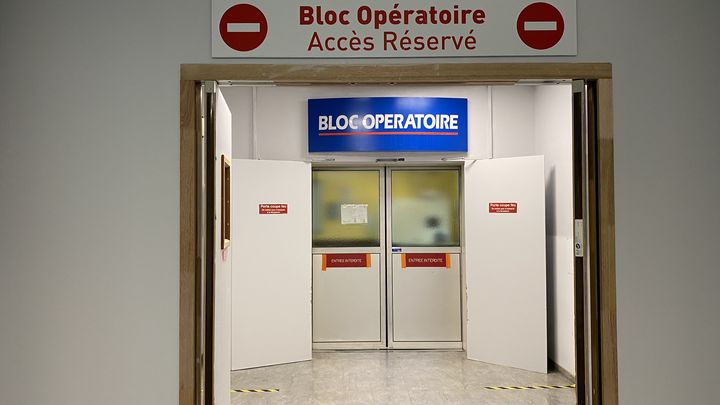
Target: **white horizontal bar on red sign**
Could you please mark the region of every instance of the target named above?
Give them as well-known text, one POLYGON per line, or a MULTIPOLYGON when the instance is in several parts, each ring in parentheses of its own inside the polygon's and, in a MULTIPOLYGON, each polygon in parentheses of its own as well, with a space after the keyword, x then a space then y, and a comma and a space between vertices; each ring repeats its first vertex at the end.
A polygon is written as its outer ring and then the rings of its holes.
POLYGON ((235 33, 250 32, 260 32, 260 23, 227 23, 227 32, 235 33))
POLYGON ((557 21, 525 21, 524 24, 524 31, 557 31, 557 21))

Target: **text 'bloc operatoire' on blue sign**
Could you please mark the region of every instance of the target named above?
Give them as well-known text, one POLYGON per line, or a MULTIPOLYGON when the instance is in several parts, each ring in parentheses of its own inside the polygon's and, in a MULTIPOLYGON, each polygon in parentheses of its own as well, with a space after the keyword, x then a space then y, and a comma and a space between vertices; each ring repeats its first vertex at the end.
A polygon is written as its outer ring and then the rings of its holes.
POLYGON ((308 99, 308 120, 309 152, 389 152, 394 151, 417 152, 467 152, 468 126, 467 99, 461 98, 391 97, 376 97, 372 98, 352 98, 308 99))

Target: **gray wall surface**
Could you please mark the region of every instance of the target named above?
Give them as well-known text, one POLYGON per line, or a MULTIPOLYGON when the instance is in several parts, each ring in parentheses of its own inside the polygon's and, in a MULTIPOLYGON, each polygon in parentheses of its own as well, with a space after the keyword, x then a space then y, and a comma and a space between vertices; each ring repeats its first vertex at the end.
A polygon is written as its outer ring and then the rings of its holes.
MULTIPOLYGON (((185 0, 129 1, 68 0, 64 2, 3 0, 0 4, 0 75, 3 79, 0 122, 0 402, 8 404, 176 404, 178 392, 178 81, 180 63, 210 63, 210 2, 185 0)), ((620 395, 622 404, 716 404, 717 400, 720 329, 717 259, 720 193, 717 122, 719 85, 717 79, 720 3, 708 1, 679 2, 663 1, 578 0, 579 56, 570 58, 488 58, 480 61, 596 61, 613 63, 615 92, 618 321, 620 395)), ((471 58, 444 62, 478 62, 471 58)), ((420 62, 406 59, 391 63, 420 62)))

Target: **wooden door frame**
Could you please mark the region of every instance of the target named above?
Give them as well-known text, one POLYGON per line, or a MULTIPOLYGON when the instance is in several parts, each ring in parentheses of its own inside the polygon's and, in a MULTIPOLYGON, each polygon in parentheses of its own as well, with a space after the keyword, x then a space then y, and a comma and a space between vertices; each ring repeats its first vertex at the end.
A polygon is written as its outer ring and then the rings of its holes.
POLYGON ((598 357, 599 377, 587 388, 600 404, 618 405, 615 258, 614 176, 612 77, 612 66, 607 63, 482 63, 375 65, 212 64, 181 64, 180 85, 180 175, 179 340, 179 405, 193 405, 196 397, 195 375, 198 364, 196 360, 196 342, 199 325, 196 311, 197 261, 196 241, 197 231, 197 138, 201 132, 197 118, 199 113, 199 81, 218 80, 296 85, 331 84, 482 84, 513 83, 523 80, 542 80, 573 79, 584 80, 592 85, 596 103, 594 121, 588 131, 588 148, 591 152, 588 183, 590 212, 595 216, 587 219, 591 247, 589 261, 597 271, 591 279, 598 284, 587 286, 597 292, 597 305, 590 316, 598 321, 599 336, 590 348, 596 351, 598 357))

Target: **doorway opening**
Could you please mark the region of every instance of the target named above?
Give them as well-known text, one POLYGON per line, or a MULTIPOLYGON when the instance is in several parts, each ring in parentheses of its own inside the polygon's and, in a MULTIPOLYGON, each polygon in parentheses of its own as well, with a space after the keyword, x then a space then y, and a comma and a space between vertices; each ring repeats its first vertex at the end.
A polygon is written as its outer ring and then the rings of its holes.
POLYGON ((462 349, 461 246, 461 172, 457 166, 445 167, 418 167, 314 168, 313 174, 313 349, 462 349))
MULTIPOLYGON (((394 83, 432 83, 438 80, 447 83, 464 83, 471 81, 506 80, 514 81, 532 79, 582 78, 586 80, 584 89, 590 97, 580 99, 587 100, 578 113, 584 118, 587 113, 587 124, 580 124, 581 130, 573 135, 576 161, 573 166, 583 174, 574 183, 575 191, 580 190, 581 199, 576 218, 582 221, 587 238, 579 240, 585 244, 579 248, 586 254, 578 257, 580 268, 575 278, 576 308, 576 319, 578 335, 576 355, 578 388, 577 399, 579 403, 615 403, 616 391, 613 375, 615 368, 614 347, 614 264, 612 260, 612 182, 612 153, 607 144, 601 145, 597 139, 611 139, 609 85, 609 71, 596 66, 553 65, 551 71, 548 65, 487 65, 483 66, 471 65, 455 70, 448 65, 428 65, 429 71, 424 67, 405 67, 379 66, 375 68, 362 67, 360 71, 371 72, 365 79, 372 84, 388 83, 387 74, 391 75, 394 83), (598 319, 601 306, 611 314, 611 318, 598 319), (597 182, 598 178, 610 185, 610 193, 606 187, 601 192, 597 182), (408 69, 413 75, 402 75, 403 69, 408 69), (604 222, 597 221, 599 216, 604 222)), ((195 102, 199 93, 198 80, 205 79, 224 80, 271 81, 276 84, 289 83, 316 83, 336 80, 340 83, 350 84, 346 78, 358 73, 357 67, 330 67, 319 79, 313 67, 286 69, 281 67, 276 70, 266 67, 262 70, 244 65, 232 66, 184 66, 181 90, 182 121, 181 179, 196 181, 198 175, 194 170, 188 171, 188 167, 197 165, 193 157, 198 153, 196 133, 201 126, 199 120, 188 117, 187 112, 198 111, 199 102, 195 102)), ((190 284, 196 292, 201 289, 195 264, 181 260, 181 286, 181 403, 197 403, 203 388, 208 392, 207 379, 203 385, 199 379, 187 380, 188 363, 184 363, 189 353, 188 341, 193 343, 192 358, 203 351, 201 342, 182 333, 188 324, 196 331, 206 325, 202 310, 198 310, 197 294, 193 294, 194 317, 188 319, 187 306, 187 288, 190 284), (194 402, 183 402, 183 398, 191 398, 187 390, 192 390, 194 402)), ((396 266, 401 275, 412 274, 406 260, 406 270, 402 270, 402 255, 425 252, 393 252, 392 233, 385 231, 385 244, 372 247, 385 256, 386 273, 393 277, 396 266), (399 265, 395 266, 396 256, 399 265)), ((186 242, 187 235, 195 235, 196 219, 187 215, 198 201, 196 193, 190 205, 181 204, 181 216, 189 221, 190 227, 182 232, 183 255, 191 252, 195 258, 196 248, 186 242)), ((413 231, 414 236, 434 239, 434 243, 451 239, 451 235, 445 235, 441 232, 432 233, 427 229, 438 228, 442 218, 432 218, 424 223, 424 229, 413 231)), ((347 202, 345 209, 347 225, 361 225, 363 218, 363 203, 347 202)), ((395 325, 388 322, 395 313, 395 309, 386 303, 385 316, 385 346, 401 342, 390 338, 390 331, 394 332, 395 325)), ((346 249, 350 247, 326 246, 312 247, 313 256, 319 256, 321 273, 323 255, 334 254, 315 249, 346 249)), ((466 170, 476 162, 482 167, 482 159, 467 159, 462 162, 466 170)), ((399 249, 450 248, 455 246, 407 246, 399 249)), ((392 212, 386 220, 385 228, 392 230, 394 223, 392 212)), ((237 248, 238 227, 233 227, 233 248, 237 248)), ((391 185, 386 176, 393 170, 382 168, 385 173, 385 192, 391 185)), ((246 190, 234 186, 235 197, 246 190)), ((392 200, 385 203, 385 212, 392 209, 392 200)), ((461 319, 461 332, 467 334, 467 329, 462 329, 467 319, 461 319)), ((385 291, 384 296, 394 296, 395 290, 385 291)), ((202 367, 191 366, 196 375, 202 367)), ((456 262, 461 263, 468 259, 460 256, 456 262)), ((343 210, 341 204, 339 211, 341 223, 343 210)), ((326 257, 326 275, 330 274, 326 257)), ((238 165, 233 161, 233 175, 238 165)), ((373 257, 365 261, 373 265, 373 257)), ((205 364, 201 354, 199 365, 205 364)), ((336 344, 341 342, 315 342, 336 344)), ((212 278, 218 274, 209 273, 212 278)), ((460 235, 462 241, 466 235, 460 235)))

